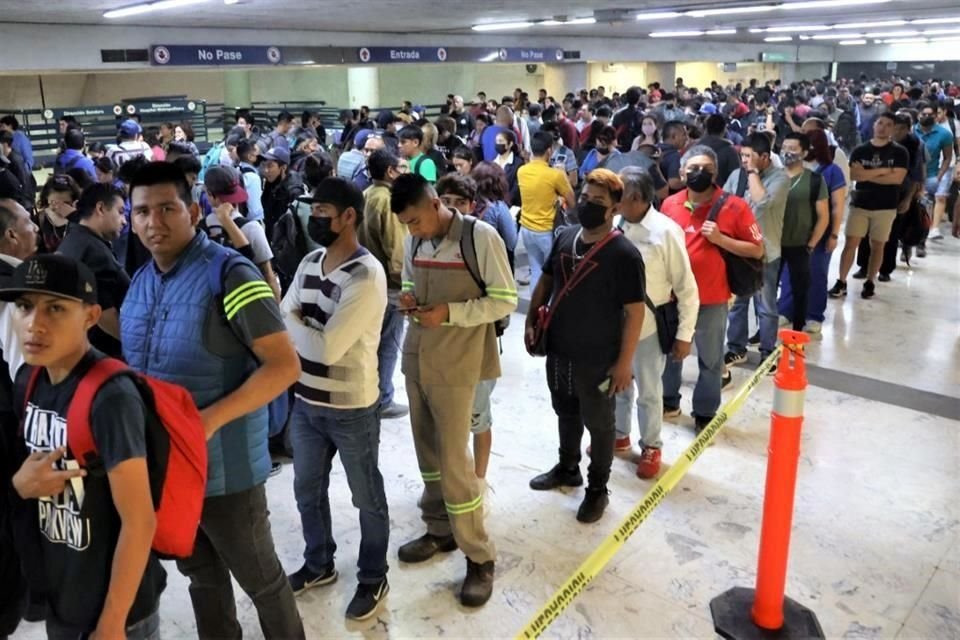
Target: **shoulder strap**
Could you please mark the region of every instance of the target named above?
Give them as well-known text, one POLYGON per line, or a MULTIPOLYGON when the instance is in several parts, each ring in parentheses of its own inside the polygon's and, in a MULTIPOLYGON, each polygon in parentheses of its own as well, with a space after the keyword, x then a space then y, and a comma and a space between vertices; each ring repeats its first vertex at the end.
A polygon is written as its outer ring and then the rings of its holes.
POLYGON ((90 421, 93 401, 97 393, 107 381, 115 376, 132 371, 122 361, 111 358, 104 358, 94 363, 80 381, 67 410, 68 446, 74 458, 84 465, 90 464, 98 455, 92 432, 90 421))
POLYGON ((736 195, 739 197, 743 197, 746 193, 748 182, 748 172, 741 167, 739 171, 739 178, 736 195))
POLYGON ((475 242, 475 231, 477 220, 471 216, 463 216, 463 228, 461 233, 460 248, 467 270, 477 285, 485 295, 486 293, 486 286, 481 276, 475 242))
POLYGON ((718 215, 728 198, 730 194, 723 192, 711 208, 706 219, 708 221, 716 221, 718 215))
MULTIPOLYGON (((40 376, 41 375, 42 367, 37 366, 31 368, 26 387, 23 402, 23 410, 25 414, 28 403, 34 392, 40 376)), ((21 430, 23 429, 23 425, 21 421, 21 430)))
POLYGON ((419 169, 423 162, 427 158, 426 154, 421 154, 419 158, 415 161, 411 169, 411 173, 415 174, 419 174, 419 169))
MULTIPOLYGON (((583 265, 588 263, 590 258, 594 256, 600 249, 615 238, 622 235, 620 230, 614 229, 598 242, 584 255, 579 264, 576 265, 570 277, 554 299, 550 307, 546 320, 546 326, 550 323, 558 305, 566 296, 572 288, 572 284, 578 281, 576 277, 583 265)), ((574 245, 576 242, 576 238, 574 238, 574 245)))

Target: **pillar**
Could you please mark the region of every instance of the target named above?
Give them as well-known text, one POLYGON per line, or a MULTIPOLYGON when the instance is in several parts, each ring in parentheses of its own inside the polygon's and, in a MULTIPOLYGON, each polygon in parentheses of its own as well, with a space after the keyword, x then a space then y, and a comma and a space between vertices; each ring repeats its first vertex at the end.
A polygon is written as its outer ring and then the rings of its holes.
POLYGON ((247 108, 251 105, 252 99, 250 73, 248 70, 224 70, 224 104, 226 109, 247 108))
POLYGON ((379 69, 375 66, 365 66, 361 67, 348 67, 347 72, 349 108, 357 109, 364 104, 374 108, 380 105, 379 69))
POLYGON ((648 62, 646 65, 646 81, 648 85, 654 82, 659 82, 662 88, 671 92, 675 86, 676 80, 676 62, 648 62))

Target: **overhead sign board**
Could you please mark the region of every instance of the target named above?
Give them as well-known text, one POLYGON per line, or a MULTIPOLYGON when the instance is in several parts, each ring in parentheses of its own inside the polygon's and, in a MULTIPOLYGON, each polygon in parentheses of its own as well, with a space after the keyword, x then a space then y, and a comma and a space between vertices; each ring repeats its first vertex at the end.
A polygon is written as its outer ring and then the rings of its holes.
POLYGON ((357 60, 362 63, 438 63, 447 62, 448 54, 446 47, 375 47, 362 47, 357 50, 357 60))
POLYGON ((242 65, 277 65, 283 62, 281 49, 274 46, 201 45, 151 45, 150 50, 150 61, 152 65, 165 66, 219 66, 242 65))
POLYGON ((761 62, 788 62, 789 58, 788 54, 780 52, 761 52, 761 62))
POLYGON ((501 48, 497 51, 498 55, 496 61, 502 62, 545 63, 551 63, 562 62, 564 59, 563 49, 521 48, 501 48))
POLYGON ((193 101, 181 100, 173 100, 169 101, 156 101, 127 103, 124 108, 129 115, 137 114, 146 115, 177 114, 181 114, 185 112, 192 112, 196 110, 196 103, 193 101))
POLYGON ((43 112, 43 117, 47 120, 58 120, 63 117, 67 116, 76 118, 79 122, 87 118, 97 118, 105 116, 120 116, 124 113, 122 105, 102 105, 96 106, 77 107, 61 109, 48 109, 43 112))

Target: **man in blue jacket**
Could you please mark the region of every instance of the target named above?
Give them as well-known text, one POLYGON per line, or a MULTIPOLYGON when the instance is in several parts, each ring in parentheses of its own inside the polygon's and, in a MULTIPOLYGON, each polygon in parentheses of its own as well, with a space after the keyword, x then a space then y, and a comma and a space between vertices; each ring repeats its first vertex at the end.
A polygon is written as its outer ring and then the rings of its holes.
POLYGON ((33 171, 34 163, 32 145, 29 139, 26 135, 20 128, 19 123, 16 117, 12 115, 7 115, 0 119, 0 130, 9 130, 14 134, 13 149, 19 153, 23 158, 28 170, 33 171))
POLYGON ((178 562, 178 567, 190 580, 190 592, 200 638, 240 638, 243 632, 237 620, 231 574, 253 601, 265 638, 303 639, 304 632, 292 591, 275 551, 269 523, 264 483, 270 470, 267 405, 300 378, 299 360, 286 331, 273 291, 252 263, 196 231, 200 213, 183 173, 174 165, 154 161, 137 172, 130 181, 131 226, 153 258, 136 273, 121 309, 121 333, 124 357, 132 369, 188 388, 201 412, 208 439, 209 460, 207 494, 193 557, 178 562))
POLYGON ((82 169, 90 176, 93 182, 97 181, 96 171, 92 160, 83 153, 85 142, 84 134, 78 129, 68 129, 64 135, 65 150, 56 157, 54 168, 54 174, 62 174, 74 169, 82 169))

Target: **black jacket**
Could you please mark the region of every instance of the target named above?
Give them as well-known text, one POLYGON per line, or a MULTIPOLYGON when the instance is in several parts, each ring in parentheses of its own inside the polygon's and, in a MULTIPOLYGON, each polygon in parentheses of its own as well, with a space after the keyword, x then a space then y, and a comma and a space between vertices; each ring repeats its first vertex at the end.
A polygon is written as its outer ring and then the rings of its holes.
POLYGON ((267 238, 272 238, 274 225, 294 201, 305 193, 304 186, 300 174, 295 172, 288 172, 286 176, 273 183, 265 183, 261 200, 264 212, 264 221, 267 238))

